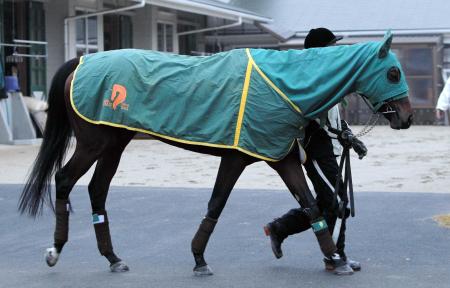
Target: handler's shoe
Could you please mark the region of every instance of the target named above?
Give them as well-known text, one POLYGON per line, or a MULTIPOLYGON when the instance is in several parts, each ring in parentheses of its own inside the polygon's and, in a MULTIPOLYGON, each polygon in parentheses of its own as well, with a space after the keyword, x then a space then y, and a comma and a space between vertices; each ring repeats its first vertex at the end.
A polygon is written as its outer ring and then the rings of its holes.
POLYGON ((355 271, 359 271, 361 270, 361 266, 360 262, 352 260, 352 259, 347 258, 346 263, 355 271))
POLYGON ((355 272, 354 271, 347 261, 345 261, 341 258, 334 259, 324 258, 323 260, 325 264, 325 269, 328 271, 332 272, 337 275, 351 275, 355 272))
POLYGON ((272 251, 273 251, 274 255, 277 259, 282 258, 283 254, 281 247, 282 241, 283 243, 284 238, 278 235, 277 232, 277 227, 276 221, 274 221, 269 223, 264 226, 264 231, 266 236, 270 237, 272 251))

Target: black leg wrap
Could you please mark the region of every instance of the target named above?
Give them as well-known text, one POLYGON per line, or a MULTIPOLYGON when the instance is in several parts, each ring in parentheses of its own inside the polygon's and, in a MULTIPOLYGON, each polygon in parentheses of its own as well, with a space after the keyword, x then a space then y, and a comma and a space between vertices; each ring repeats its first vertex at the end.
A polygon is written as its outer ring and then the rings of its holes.
POLYGON ((283 239, 288 237, 290 235, 298 233, 307 230, 311 227, 309 218, 303 212, 301 208, 295 208, 297 209, 292 209, 280 218, 274 220, 279 224, 277 228, 278 236, 282 237, 283 239))
POLYGON ((321 217, 320 217, 312 221, 311 222, 311 226, 316 236, 320 246, 320 248, 325 257, 326 257, 330 258, 337 250, 336 246, 329 232, 328 227, 325 220, 321 217))
POLYGON ((305 213, 310 220, 311 226, 316 236, 319 243, 320 248, 325 257, 330 258, 337 250, 336 246, 329 231, 327 223, 321 215, 320 211, 316 205, 312 205, 311 208, 307 208, 303 209, 303 213, 305 213))
POLYGON ((69 200, 56 199, 55 203, 55 207, 56 225, 54 235, 54 245, 58 253, 60 253, 64 245, 68 241, 69 221, 69 200))
POLYGON ((191 250, 194 255, 194 256, 199 255, 203 255, 204 252, 206 248, 206 246, 211 235, 217 222, 217 220, 207 217, 205 217, 202 221, 191 243, 191 250))
POLYGON ((93 221, 97 242, 98 248, 101 255, 106 256, 113 254, 113 249, 111 239, 107 214, 105 210, 101 210, 93 214, 93 221))

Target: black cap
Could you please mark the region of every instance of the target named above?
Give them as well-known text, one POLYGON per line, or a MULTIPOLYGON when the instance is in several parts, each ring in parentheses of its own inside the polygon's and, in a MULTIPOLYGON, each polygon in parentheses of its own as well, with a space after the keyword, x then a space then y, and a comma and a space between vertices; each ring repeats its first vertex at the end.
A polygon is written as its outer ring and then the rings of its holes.
POLYGON ((335 43, 343 38, 342 36, 336 36, 329 30, 325 28, 317 28, 315 29, 311 29, 306 37, 304 42, 304 46, 307 50, 307 48, 321 47, 325 47, 335 43))

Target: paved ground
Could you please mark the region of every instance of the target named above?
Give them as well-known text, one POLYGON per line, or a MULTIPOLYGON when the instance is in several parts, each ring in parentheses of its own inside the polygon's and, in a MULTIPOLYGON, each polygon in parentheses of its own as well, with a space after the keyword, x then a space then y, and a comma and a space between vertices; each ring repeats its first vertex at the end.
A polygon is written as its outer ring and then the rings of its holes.
POLYGON ((113 242, 118 253, 130 266, 131 271, 124 274, 115 274, 108 272, 107 262, 98 254, 90 216, 86 187, 79 185, 71 195, 76 212, 71 217, 70 239, 56 268, 48 268, 43 260, 43 253, 52 241, 54 219, 48 213, 36 221, 18 215, 15 209, 20 189, 20 185, 0 185, 0 287, 180 287, 369 287, 400 288, 423 287, 448 288, 450 281, 450 230, 439 227, 432 219, 432 215, 450 212, 450 195, 430 193, 356 193, 357 217, 350 220, 348 235, 348 253, 362 262, 364 270, 352 276, 338 277, 323 271, 319 249, 311 231, 289 238, 284 244, 285 257, 277 261, 269 250, 269 244, 261 229, 266 222, 292 208, 294 202, 285 190, 238 190, 234 191, 212 238, 206 254, 207 260, 217 274, 211 277, 197 278, 192 276, 193 260, 190 253, 190 241, 204 213, 210 194, 210 189, 112 187, 108 203, 109 213, 112 224, 113 242))

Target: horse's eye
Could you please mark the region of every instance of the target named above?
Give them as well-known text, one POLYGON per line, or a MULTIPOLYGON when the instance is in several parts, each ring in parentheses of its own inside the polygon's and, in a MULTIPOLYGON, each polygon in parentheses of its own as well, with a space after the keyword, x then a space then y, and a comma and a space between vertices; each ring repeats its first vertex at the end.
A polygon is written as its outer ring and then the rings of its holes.
POLYGON ((395 66, 393 66, 388 70, 387 75, 388 80, 393 83, 399 83, 401 78, 401 73, 399 68, 395 66))

